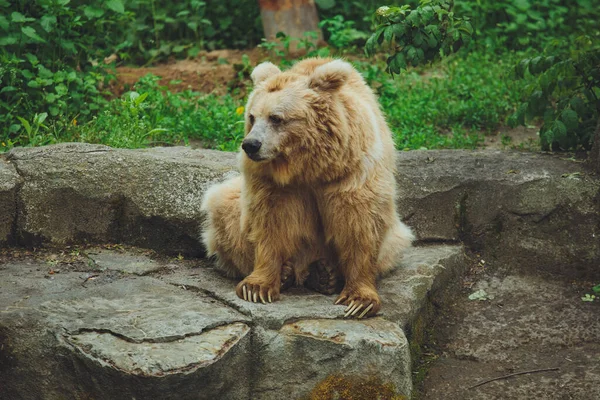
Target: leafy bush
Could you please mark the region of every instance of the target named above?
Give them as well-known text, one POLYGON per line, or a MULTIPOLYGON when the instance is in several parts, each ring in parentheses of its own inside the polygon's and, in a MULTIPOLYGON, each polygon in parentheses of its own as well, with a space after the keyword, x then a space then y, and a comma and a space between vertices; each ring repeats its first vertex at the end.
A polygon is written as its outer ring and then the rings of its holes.
POLYGON ((472 34, 472 28, 467 18, 458 18, 453 14, 453 0, 421 0, 420 6, 413 10, 407 5, 400 7, 380 7, 376 13, 377 29, 365 44, 365 51, 367 55, 372 55, 378 45, 387 44, 389 56, 387 60, 388 70, 391 74, 398 74, 410 65, 415 66, 432 61, 440 56, 447 55, 457 51, 463 44, 469 42, 472 34))
POLYGON ((522 103, 510 120, 513 125, 524 124, 535 117, 543 117, 543 124, 540 130, 542 148, 548 150, 591 149, 597 122, 600 116, 600 47, 590 37, 584 36, 579 39, 579 43, 583 43, 584 47, 569 53, 557 52, 553 55, 542 55, 521 60, 514 69, 515 75, 521 79, 531 74, 536 79, 525 87, 526 101, 522 103))
POLYGON ((149 74, 136 84, 135 91, 127 93, 121 98, 112 100, 107 108, 85 125, 71 126, 70 134, 73 140, 105 144, 116 147, 138 148, 153 145, 167 145, 177 143, 188 143, 191 139, 201 142, 202 146, 232 151, 237 149, 243 137, 243 109, 242 102, 228 95, 220 97, 212 94, 204 94, 188 90, 177 93, 170 92, 168 87, 158 85, 159 78, 149 74))
POLYGON ((353 46, 365 40, 369 37, 369 34, 363 31, 358 30, 354 27, 356 22, 347 20, 341 15, 337 15, 331 18, 322 20, 319 25, 325 32, 329 45, 343 52, 354 50, 353 46))
POLYGON ((570 35, 597 25, 600 15, 600 1, 596 0, 501 0, 489 1, 457 0, 455 9, 458 14, 471 16, 477 37, 485 44, 502 52, 507 48, 513 49, 542 48, 553 38, 565 39, 570 35))
MULTIPOLYGON (((103 56, 98 49, 107 34, 104 23, 87 17, 93 6, 69 6, 70 0, 55 0, 15 1, 12 5, 4 0, 0 0, 0 71, 0 127, 3 133, 3 142, 9 146, 31 144, 24 127, 23 120, 31 122, 36 113, 45 113, 53 119, 60 118, 69 120, 80 115, 82 119, 96 111, 105 104, 102 88, 107 80, 106 73, 89 61, 103 56), (82 31, 94 32, 94 35, 82 35, 82 31)), ((108 10, 113 22, 123 18, 118 12, 108 10)), ((100 1, 90 3, 99 5, 100 1)))

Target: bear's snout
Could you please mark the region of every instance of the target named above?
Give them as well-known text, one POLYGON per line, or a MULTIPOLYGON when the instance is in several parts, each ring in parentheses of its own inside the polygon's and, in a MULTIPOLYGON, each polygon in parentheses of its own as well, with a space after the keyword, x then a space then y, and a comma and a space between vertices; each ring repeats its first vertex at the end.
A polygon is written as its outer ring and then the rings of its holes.
POLYGON ((256 139, 245 139, 242 143, 242 148, 246 153, 248 156, 252 156, 256 154, 260 149, 262 145, 262 142, 256 139))

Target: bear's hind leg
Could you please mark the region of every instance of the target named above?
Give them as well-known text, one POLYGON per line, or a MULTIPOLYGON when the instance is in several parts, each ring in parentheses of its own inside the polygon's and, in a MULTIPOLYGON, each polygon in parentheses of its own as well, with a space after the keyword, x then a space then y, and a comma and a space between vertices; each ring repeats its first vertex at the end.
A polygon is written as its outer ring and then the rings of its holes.
POLYGON ((397 219, 397 223, 388 229, 384 236, 380 249, 377 261, 377 266, 380 277, 393 269, 393 268, 397 267, 401 259, 404 250, 410 247, 415 238, 410 228, 397 219))
POLYGON ((216 256, 218 267, 230 277, 244 277, 252 273, 254 254, 254 250, 252 245, 246 238, 242 231, 241 216, 241 201, 242 177, 235 177, 224 182, 213 186, 208 189, 204 196, 201 208, 206 214, 203 230, 203 242, 207 250, 208 256, 216 256))

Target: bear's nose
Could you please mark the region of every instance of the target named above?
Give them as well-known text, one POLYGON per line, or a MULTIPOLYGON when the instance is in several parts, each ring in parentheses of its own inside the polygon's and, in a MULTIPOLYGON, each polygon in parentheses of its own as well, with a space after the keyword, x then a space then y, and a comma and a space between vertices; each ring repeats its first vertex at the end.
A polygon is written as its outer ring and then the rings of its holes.
POLYGON ((245 139, 242 144, 242 148, 248 155, 252 155, 257 153, 261 147, 262 143, 258 140, 254 139, 245 139))

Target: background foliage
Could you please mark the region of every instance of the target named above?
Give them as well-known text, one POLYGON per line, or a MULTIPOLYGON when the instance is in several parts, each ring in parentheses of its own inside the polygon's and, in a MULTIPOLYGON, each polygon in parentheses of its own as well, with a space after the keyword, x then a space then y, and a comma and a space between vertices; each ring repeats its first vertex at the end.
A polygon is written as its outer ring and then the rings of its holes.
MULTIPOLYGON (((476 147, 482 140, 482 133, 493 133, 508 124, 531 124, 539 126, 542 147, 552 149, 589 149, 599 112, 599 86, 600 0, 457 0, 359 1, 317 0, 322 29, 330 47, 317 48, 312 32, 301 38, 280 38, 283 43, 298 40, 309 55, 341 55, 350 58, 377 91, 400 148, 476 147), (361 52, 366 43, 368 53, 382 53, 385 57, 365 60, 361 52), (377 9, 385 4, 393 12, 374 14, 377 9), (431 65, 441 54, 457 53, 431 65), (407 69, 393 80, 385 70, 395 73, 407 69)), ((115 65, 149 65, 177 58, 195 57, 200 51, 224 48, 249 49, 261 44, 275 61, 285 66, 294 62, 284 46, 263 41, 259 9, 255 1, 188 0, 176 2, 153 0, 0 0, 0 152, 16 145, 39 145, 69 140, 83 140, 125 147, 135 147, 199 140, 206 146, 234 150, 241 138, 240 112, 251 66, 248 59, 238 69, 238 81, 225 97, 185 91, 176 94, 149 76, 137 84, 134 91, 116 99, 109 90, 115 65)))

